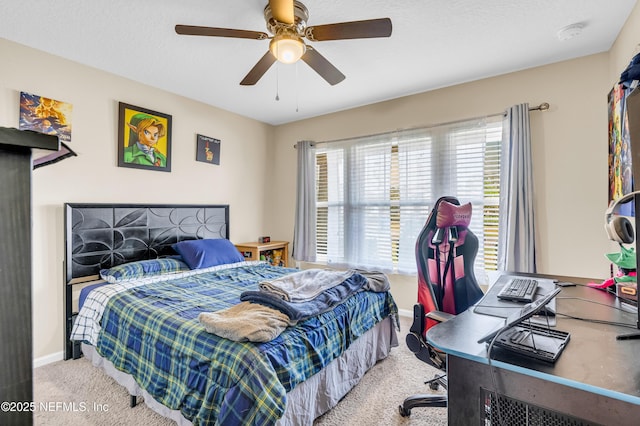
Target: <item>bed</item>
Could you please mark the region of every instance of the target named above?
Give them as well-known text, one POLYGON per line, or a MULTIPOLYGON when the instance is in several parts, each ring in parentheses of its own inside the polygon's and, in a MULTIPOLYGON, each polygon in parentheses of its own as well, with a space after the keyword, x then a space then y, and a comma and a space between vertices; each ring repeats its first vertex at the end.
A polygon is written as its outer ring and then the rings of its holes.
POLYGON ((141 397, 150 408, 180 424, 256 424, 307 425, 334 406, 376 362, 386 357, 397 342, 397 308, 388 290, 372 285, 379 276, 362 271, 346 271, 339 284, 331 287, 330 304, 314 312, 326 292, 303 301, 283 301, 279 298, 266 297, 276 304, 263 303, 265 282, 274 282, 311 272, 273 266, 261 261, 245 261, 229 241, 229 207, 225 205, 155 205, 69 204, 65 208, 65 359, 78 358, 81 353, 127 389, 132 397, 141 397), (232 337, 210 329, 205 320, 244 304, 288 313, 275 327, 254 327, 254 321, 240 316, 240 338, 235 327, 232 337), (84 286, 79 298, 82 309, 75 308, 73 287, 84 286), (337 293, 347 296, 335 302, 337 293), (290 312, 291 306, 305 308, 290 312))

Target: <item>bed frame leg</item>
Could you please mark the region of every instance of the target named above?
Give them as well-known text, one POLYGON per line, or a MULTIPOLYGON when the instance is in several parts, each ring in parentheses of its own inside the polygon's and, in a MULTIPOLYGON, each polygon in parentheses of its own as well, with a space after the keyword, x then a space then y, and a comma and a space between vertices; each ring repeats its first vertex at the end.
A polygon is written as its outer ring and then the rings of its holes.
POLYGON ((134 395, 130 395, 130 407, 133 408, 137 405, 137 397, 134 395))

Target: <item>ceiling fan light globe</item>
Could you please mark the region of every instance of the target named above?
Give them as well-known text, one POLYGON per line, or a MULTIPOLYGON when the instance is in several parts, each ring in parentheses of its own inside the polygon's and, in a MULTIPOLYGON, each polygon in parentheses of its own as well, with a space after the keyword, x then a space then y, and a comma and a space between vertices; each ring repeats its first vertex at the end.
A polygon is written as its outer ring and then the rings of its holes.
POLYGON ((270 51, 277 59, 279 61, 286 64, 291 64, 297 62, 304 54, 306 50, 305 44, 298 38, 287 36, 276 36, 270 43, 270 51))

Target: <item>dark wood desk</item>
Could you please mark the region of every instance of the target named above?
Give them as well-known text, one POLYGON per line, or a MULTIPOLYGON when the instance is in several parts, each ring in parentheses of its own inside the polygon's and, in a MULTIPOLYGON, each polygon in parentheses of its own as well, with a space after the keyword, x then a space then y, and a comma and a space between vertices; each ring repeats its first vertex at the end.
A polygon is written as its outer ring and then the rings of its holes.
POLYGON ((494 416, 492 424, 519 425, 521 416, 529 416, 529 424, 569 424, 640 425, 640 340, 616 341, 616 336, 634 331, 626 327, 588 322, 570 318, 564 315, 606 321, 621 322, 635 327, 637 320, 636 313, 621 311, 615 296, 603 291, 583 286, 564 288, 557 298, 557 329, 571 333, 570 341, 555 364, 549 364, 494 347, 490 364, 487 355, 487 345, 477 343, 478 339, 505 322, 502 318, 473 313, 473 307, 451 320, 430 329, 427 335, 428 342, 448 355, 448 425, 471 425, 490 424, 485 419, 492 417, 485 406, 492 403, 494 416), (496 400, 500 401, 501 417, 497 417, 496 400), (566 423, 555 419, 567 419, 566 423))

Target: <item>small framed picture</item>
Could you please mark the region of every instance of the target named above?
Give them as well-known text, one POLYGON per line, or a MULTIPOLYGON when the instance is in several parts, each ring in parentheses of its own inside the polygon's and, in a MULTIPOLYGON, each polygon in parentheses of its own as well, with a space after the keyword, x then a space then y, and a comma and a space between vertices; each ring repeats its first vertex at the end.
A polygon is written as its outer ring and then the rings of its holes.
POLYGON ((197 141, 196 160, 202 162, 219 165, 220 163, 220 140, 198 134, 197 137, 197 141))
POLYGON ((171 172, 171 132, 172 116, 166 114, 135 106, 120 102, 119 107, 118 134, 118 166, 150 170, 171 172))

